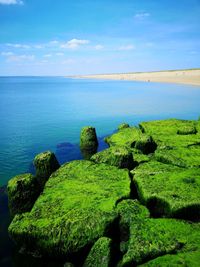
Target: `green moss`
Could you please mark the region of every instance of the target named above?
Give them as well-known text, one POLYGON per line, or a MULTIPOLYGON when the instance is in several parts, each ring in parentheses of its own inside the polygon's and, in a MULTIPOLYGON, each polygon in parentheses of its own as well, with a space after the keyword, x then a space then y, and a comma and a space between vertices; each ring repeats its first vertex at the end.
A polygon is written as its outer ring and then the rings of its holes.
MULTIPOLYGON (((141 206, 137 201, 125 200, 118 205, 118 209, 120 216, 120 224, 122 233, 125 228, 128 233, 128 238, 126 238, 126 245, 124 251, 123 249, 124 255, 118 266, 134 266, 145 262, 165 254, 176 253, 185 253, 193 251, 198 251, 200 248, 200 224, 192 224, 172 219, 155 219, 149 218, 149 214, 145 207, 141 206)), ((163 266, 154 264, 154 266, 163 266)))
POLYGON ((37 155, 36 156, 34 159, 34 164, 36 171, 36 176, 41 187, 42 190, 44 186, 44 185, 48 179, 51 174, 57 170, 60 166, 55 156, 55 154, 50 151, 46 151, 37 155))
POLYGON ((150 162, 142 164, 133 171, 132 172, 134 176, 134 181, 136 185, 141 202, 149 207, 155 216, 181 217, 183 218, 200 219, 200 202, 199 198, 200 192, 200 176, 199 169, 185 169, 170 165, 161 163, 154 161, 150 161, 150 162), (186 182, 191 181, 193 182, 186 182))
POLYGON ((95 128, 90 126, 85 126, 87 127, 83 127, 81 131, 80 140, 80 147, 83 149, 89 150, 93 149, 93 148, 98 146, 98 142, 96 134, 96 132, 95 128))
POLYGON ((59 255, 67 255, 71 253, 75 253, 80 251, 87 246, 93 244, 98 238, 102 237, 109 228, 111 224, 116 218, 117 214, 115 210, 115 203, 120 199, 124 197, 128 197, 130 193, 130 180, 128 171, 118 169, 115 167, 104 164, 95 164, 89 161, 74 161, 64 165, 50 177, 46 184, 43 192, 37 200, 30 213, 26 213, 15 217, 9 228, 9 232, 13 240, 20 246, 25 246, 27 250, 32 251, 36 250, 43 254, 52 256, 59 255))
POLYGON ((84 263, 83 267, 109 267, 111 262, 111 245, 112 241, 110 238, 104 237, 99 238, 97 241, 93 246, 89 254, 86 259, 85 263, 84 263))
POLYGON ((184 135, 178 134, 176 133, 182 130, 182 131, 189 129, 198 129, 197 121, 178 120, 174 119, 171 119, 167 120, 162 120, 147 122, 140 123, 140 127, 142 131, 146 133, 148 135, 152 136, 153 140, 160 146, 165 147, 165 146, 170 147, 168 146, 175 147, 186 147, 190 145, 196 144, 200 142, 200 133, 198 132, 195 134, 190 134, 184 135))
POLYGON ((181 253, 169 255, 165 255, 157 258, 139 266, 142 267, 156 267, 154 266, 163 267, 172 267, 170 266, 177 267, 182 266, 195 267, 199 267, 200 259, 200 250, 196 250, 198 251, 194 251, 183 253, 181 253))
POLYGON ((131 127, 128 125, 130 124, 124 123, 123 123, 118 126, 118 130, 122 130, 123 129, 131 127))
POLYGON ((106 143, 110 144, 108 145, 111 146, 126 146, 130 148, 130 147, 134 147, 136 141, 140 139, 143 134, 141 133, 140 129, 139 129, 135 127, 129 127, 131 128, 127 128, 121 129, 121 130, 117 132, 112 135, 105 138, 106 143))
POLYGON ((134 166, 133 155, 131 150, 126 148, 127 147, 122 147, 114 146, 97 153, 91 157, 91 160, 97 163, 103 163, 108 164, 112 166, 115 166, 120 168, 124 168, 133 169, 134 166))
POLYGON ((32 207, 40 192, 40 189, 36 179, 32 174, 26 173, 28 174, 23 174, 15 176, 15 177, 10 180, 9 180, 7 188, 9 205, 9 209, 12 216, 18 213, 22 213, 28 211, 30 211, 32 207))
POLYGON ((184 126, 180 128, 177 130, 177 134, 182 135, 196 134, 197 132, 197 130, 195 126, 193 125, 184 125, 184 126))

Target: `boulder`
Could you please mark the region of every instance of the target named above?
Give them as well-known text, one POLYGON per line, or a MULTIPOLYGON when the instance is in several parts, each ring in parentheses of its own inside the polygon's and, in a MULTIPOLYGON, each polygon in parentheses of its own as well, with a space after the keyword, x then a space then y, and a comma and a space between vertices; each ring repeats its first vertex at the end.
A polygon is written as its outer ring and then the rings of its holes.
POLYGON ((87 257, 83 267, 109 267, 111 263, 111 247, 112 241, 110 238, 104 237, 102 237, 97 240, 97 241, 93 246, 87 257))
POLYGON ((106 149, 100 152, 99 152, 91 157, 91 160, 97 163, 104 163, 109 165, 114 166, 121 168, 133 169, 134 165, 133 155, 131 150, 125 147, 121 147, 115 146, 106 149))
POLYGON ((135 184, 138 192, 139 200, 150 209, 153 216, 161 216, 174 217, 192 220, 200 220, 200 201, 199 197, 200 193, 200 174, 198 168, 190 168, 186 169, 152 160, 147 163, 142 164, 138 167, 132 171, 134 177, 133 181, 135 184))
POLYGON ((122 130, 123 129, 131 127, 128 125, 130 124, 124 123, 123 123, 118 126, 118 130, 122 130))
MULTIPOLYGON (((158 219, 150 218, 148 210, 136 201, 130 200, 124 200, 118 204, 118 211, 120 215, 120 227, 122 235, 121 238, 121 246, 123 254, 122 260, 118 265, 119 267, 132 266, 137 266, 140 264, 145 264, 141 266, 177 266, 169 263, 174 261, 170 261, 165 265, 160 264, 165 262, 163 258, 160 262, 160 258, 165 257, 172 257, 172 253, 176 258, 189 258, 192 254, 190 261, 184 261, 187 262, 194 263, 194 259, 199 259, 200 255, 200 224, 198 223, 191 224, 184 221, 173 219, 158 219), (147 265, 151 260, 154 264, 147 265)), ((186 265, 189 266, 197 266, 195 265, 186 265)))
POLYGON ((95 128, 90 126, 85 126, 87 127, 83 127, 81 131, 80 140, 80 145, 81 149, 88 150, 90 150, 94 148, 97 148, 98 144, 98 142, 95 128))
POLYGON ((7 188, 10 213, 13 217, 16 213, 17 214, 25 212, 30 211, 32 207, 40 192, 39 184, 38 183, 36 177, 29 173, 25 174, 23 174, 15 176, 15 177, 10 180, 9 180, 7 188))
POLYGON ((36 171, 36 176, 40 185, 40 186, 42 190, 46 182, 52 173, 56 171, 60 166, 56 158, 55 154, 50 151, 46 151, 37 155, 34 159, 34 164, 36 171))
POLYGON ((15 216, 9 227, 9 234, 18 247, 23 247, 26 252, 35 252, 52 257, 59 256, 80 255, 81 252, 87 250, 99 238, 106 235, 118 216, 116 209, 116 203, 121 199, 130 197, 130 179, 128 171, 104 164, 96 164, 90 161, 81 160, 79 161, 73 161, 62 166, 55 172, 51 176, 45 185, 43 192, 36 201, 31 211, 15 216))

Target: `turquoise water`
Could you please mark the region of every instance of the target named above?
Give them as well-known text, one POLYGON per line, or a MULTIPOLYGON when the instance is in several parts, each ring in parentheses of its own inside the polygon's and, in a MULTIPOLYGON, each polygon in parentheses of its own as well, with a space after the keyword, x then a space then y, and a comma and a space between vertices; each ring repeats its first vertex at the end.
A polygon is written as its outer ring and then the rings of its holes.
POLYGON ((33 171, 33 167, 31 163, 35 155, 40 152, 49 149, 56 153, 60 162, 62 162, 82 157, 78 148, 79 136, 81 127, 87 125, 91 125, 95 126, 99 137, 112 133, 119 123, 124 121, 132 124, 136 124, 142 120, 147 120, 173 117, 189 119, 197 119, 200 114, 200 87, 182 85, 140 82, 93 80, 71 79, 57 77, 0 77, 0 123, 1 127, 0 134, 0 186, 6 184, 11 177, 17 174, 29 171, 33 171))

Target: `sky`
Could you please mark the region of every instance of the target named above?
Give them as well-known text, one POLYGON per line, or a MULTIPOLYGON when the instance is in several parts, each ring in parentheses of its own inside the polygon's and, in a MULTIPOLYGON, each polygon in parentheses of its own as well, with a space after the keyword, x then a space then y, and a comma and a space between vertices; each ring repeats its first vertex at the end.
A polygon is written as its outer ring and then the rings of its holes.
POLYGON ((104 73, 116 73, 175 69, 200 68, 200 0, 84 0, 0 0, 0 76, 15 75, 56 75, 70 75, 104 73))

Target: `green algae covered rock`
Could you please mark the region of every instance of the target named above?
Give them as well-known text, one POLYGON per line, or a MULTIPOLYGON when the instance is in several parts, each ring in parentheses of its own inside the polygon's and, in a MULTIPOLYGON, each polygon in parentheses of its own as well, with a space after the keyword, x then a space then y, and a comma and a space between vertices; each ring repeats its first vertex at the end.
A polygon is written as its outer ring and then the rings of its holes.
POLYGON ((9 205, 10 214, 13 216, 16 214, 25 212, 30 211, 32 207, 40 192, 38 183, 36 179, 32 174, 26 173, 27 174, 22 174, 16 176, 10 180, 9 180, 7 188, 9 205))
MULTIPOLYGON (((121 237, 126 237, 124 242, 122 238, 121 241, 126 243, 123 250, 123 256, 121 261, 117 266, 136 266, 162 255, 180 253, 180 258, 182 253, 190 253, 191 251, 199 253, 200 245, 200 224, 196 223, 196 224, 187 223, 183 221, 179 221, 174 219, 157 219, 149 218, 148 210, 136 201, 124 200, 118 204, 118 209, 120 216, 120 222, 121 232, 127 231, 128 238, 125 234, 121 237)), ((153 266, 163 266, 154 264, 153 266)), ((172 264, 167 266, 173 266, 172 264)))
POLYGON ((90 161, 81 160, 79 161, 74 161, 64 165, 51 175, 45 186, 43 193, 38 198, 30 212, 15 216, 9 228, 9 233, 11 237, 18 246, 32 252, 37 251, 39 254, 51 256, 60 256, 78 253, 93 243, 99 238, 104 236, 118 216, 115 206, 119 199, 130 197, 130 180, 128 171, 104 164, 95 164, 90 161))
POLYGON ((85 263, 84 263, 83 267, 109 267, 111 263, 111 247, 112 241, 110 238, 104 237, 102 237, 97 240, 97 241, 93 246, 89 254, 86 259, 85 263))
POLYGON ((128 125, 130 124, 124 123, 123 123, 118 126, 118 130, 122 130, 123 129, 131 127, 128 125))
POLYGON ((180 267, 184 266, 193 267, 199 267, 200 259, 200 250, 196 250, 198 251, 193 251, 184 253, 180 253, 176 254, 168 255, 161 256, 148 262, 138 266, 142 267, 153 267, 157 266, 168 267, 174 266, 172 267, 180 267))
POLYGON ((83 149, 89 150, 93 148, 98 146, 98 142, 95 128, 90 126, 85 126, 87 127, 83 127, 81 131, 80 140, 80 147, 83 149))
POLYGON ((43 188, 45 183, 48 179, 51 174, 57 170, 60 166, 55 156, 55 154, 49 151, 47 151, 37 155, 34 159, 34 164, 36 171, 36 175, 41 188, 43 188))
POLYGON ((188 169, 180 168, 176 166, 165 164, 158 162, 154 161, 150 161, 150 162, 142 164, 133 171, 132 172, 134 176, 134 181, 136 185, 140 201, 148 207, 155 216, 160 216, 175 217, 189 219, 200 219, 200 201, 199 197, 200 193, 200 174, 199 169, 194 168, 188 169))
POLYGON ((197 124, 198 125, 197 121, 180 120, 174 119, 171 119, 167 120, 160 120, 156 121, 144 122, 139 125, 141 130, 148 135, 152 136, 153 139, 160 148, 160 146, 175 147, 186 147, 190 145, 192 145, 199 144, 200 140, 200 134, 197 130, 198 128, 197 124), (195 135, 191 129, 195 129, 196 134, 195 135), (188 133, 186 134, 179 134, 184 131, 188 133))
POLYGON ((97 153, 91 157, 91 160, 97 163, 104 163, 121 168, 124 168, 133 169, 134 165, 133 155, 131 150, 126 148, 127 147, 120 147, 114 146, 97 153))
POLYGON ((130 148, 130 147, 134 147, 136 141, 140 139, 143 134, 142 133, 139 128, 134 127, 130 127, 128 128, 124 128, 117 132, 112 135, 105 138, 105 142, 110 146, 126 146, 130 148))

